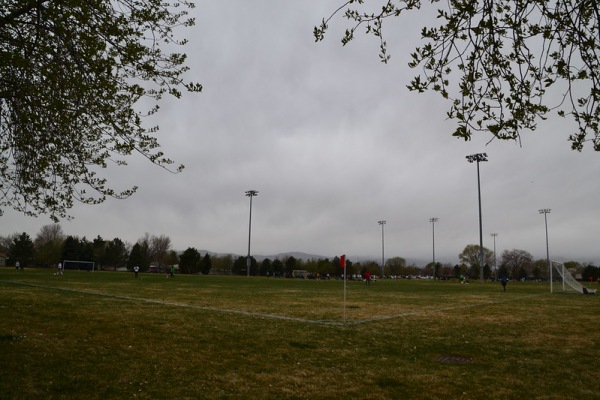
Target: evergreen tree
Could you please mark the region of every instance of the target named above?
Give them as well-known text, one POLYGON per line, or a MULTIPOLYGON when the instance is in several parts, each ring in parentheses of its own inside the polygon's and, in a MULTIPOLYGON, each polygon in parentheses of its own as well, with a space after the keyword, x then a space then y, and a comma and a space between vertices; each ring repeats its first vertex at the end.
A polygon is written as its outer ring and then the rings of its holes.
POLYGON ((290 277, 293 271, 300 268, 297 268, 297 260, 295 257, 291 256, 289 257, 288 257, 285 263, 286 269, 286 271, 285 271, 290 277))
POLYGON ((93 251, 93 259, 96 264, 96 269, 102 270, 107 262, 106 257, 106 252, 107 242, 99 235, 92 241, 93 251))
POLYGON ((268 258, 266 258, 262 261, 260 269, 262 274, 268 276, 273 276, 273 274, 272 261, 268 258))
MULTIPOLYGON (((238 275, 247 275, 247 266, 246 262, 247 258, 246 256, 239 256, 234 262, 232 268, 232 273, 238 275)), ((257 262, 255 258, 251 255, 250 275, 255 275, 257 270, 258 270, 257 266, 257 262)))
POLYGON ((23 232, 23 233, 13 239, 12 243, 9 246, 10 263, 13 267, 18 260, 21 266, 22 267, 31 264, 35 256, 35 249, 33 241, 27 233, 23 232))
POLYGON ((129 270, 133 270, 133 267, 138 266, 141 272, 145 272, 148 271, 150 263, 150 258, 147 245, 143 242, 138 242, 133 245, 128 259, 127 266, 129 270))
POLYGON ((276 259, 271 263, 272 267, 273 275, 277 277, 280 277, 284 275, 284 266, 281 260, 277 259, 276 259))
POLYGON ((206 253, 202 260, 201 265, 201 270, 200 272, 204 275, 208 275, 210 272, 212 267, 212 263, 210 255, 206 253))
POLYGON ((128 254, 127 249, 124 242, 118 238, 114 238, 113 240, 107 243, 105 251, 105 261, 107 266, 112 266, 114 270, 120 267, 128 266, 128 254))
POLYGON ((190 247, 183 252, 180 257, 180 265, 179 263, 180 272, 186 274, 194 274, 200 271, 201 256, 197 249, 190 247))

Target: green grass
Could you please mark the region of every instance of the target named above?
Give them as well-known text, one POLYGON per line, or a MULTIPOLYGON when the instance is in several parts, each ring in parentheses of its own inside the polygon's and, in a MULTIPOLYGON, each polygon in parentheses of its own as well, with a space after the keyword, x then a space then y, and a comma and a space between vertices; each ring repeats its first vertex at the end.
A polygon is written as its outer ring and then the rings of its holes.
POLYGON ((324 281, 212 276, 178 276, 173 280, 157 274, 140 274, 142 279, 135 280, 132 273, 67 271, 63 277, 53 276, 51 271, 30 269, 18 273, 9 268, 0 268, 0 399, 124 399, 241 399, 583 399, 600 398, 600 322, 600 297, 549 292, 547 283, 509 283, 506 294, 497 283, 463 285, 449 281, 378 281, 369 287, 360 282, 347 282, 347 304, 344 322, 343 281, 324 281))

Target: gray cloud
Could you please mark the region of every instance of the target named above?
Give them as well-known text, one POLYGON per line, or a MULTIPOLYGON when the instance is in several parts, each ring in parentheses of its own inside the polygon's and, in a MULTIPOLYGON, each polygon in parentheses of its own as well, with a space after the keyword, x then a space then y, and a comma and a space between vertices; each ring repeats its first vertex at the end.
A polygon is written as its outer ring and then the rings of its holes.
MULTIPOLYGON (((241 254, 246 253, 249 203, 243 191, 256 188, 260 193, 253 201, 253 225, 252 246, 254 254, 272 254, 293 250, 330 256, 345 254, 380 257, 382 231, 377 221, 385 218, 386 255, 429 260, 432 250, 430 217, 436 217, 436 254, 439 261, 455 262, 465 245, 479 242, 476 167, 466 162, 465 155, 486 151, 490 161, 481 164, 484 246, 493 248, 491 233, 497 232, 497 250, 520 248, 540 258, 545 258, 544 220, 538 208, 552 208, 548 217, 551 257, 600 263, 596 247, 599 225, 595 199, 599 193, 596 180, 600 157, 589 149, 580 154, 570 151, 566 138, 573 127, 555 117, 541 124, 537 133, 524 133, 522 146, 509 142, 491 141, 484 134, 467 142, 450 137, 454 125, 446 119, 446 104, 433 94, 412 94, 404 87, 416 72, 406 66, 412 47, 417 45, 420 14, 389 26, 388 32, 393 60, 386 66, 377 61, 378 45, 372 38, 358 36, 356 42, 342 48, 336 35, 343 26, 341 21, 334 23, 328 40, 315 45, 311 28, 336 7, 336 1, 275 2, 198 1, 197 24, 189 34, 190 77, 204 84, 204 93, 161 104, 161 112, 148 122, 160 124, 159 138, 167 155, 187 166, 182 174, 172 175, 139 159, 132 159, 129 168, 106 171, 120 188, 139 184, 139 192, 127 201, 111 200, 97 207, 78 205, 73 209, 74 221, 61 223, 67 235, 118 237, 133 243, 146 232, 168 235, 179 250, 189 247, 241 254)), ((0 234, 26 231, 33 236, 49 219, 24 217, 7 210, 2 220, 0 234)))

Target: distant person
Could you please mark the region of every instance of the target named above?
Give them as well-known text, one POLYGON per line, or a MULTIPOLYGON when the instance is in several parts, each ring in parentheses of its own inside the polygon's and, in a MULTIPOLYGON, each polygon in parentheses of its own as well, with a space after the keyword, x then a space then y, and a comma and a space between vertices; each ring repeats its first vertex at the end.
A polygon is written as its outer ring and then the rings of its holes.
POLYGON ((134 276, 136 280, 138 277, 139 270, 139 266, 136 266, 133 268, 134 272, 134 276))
POLYGON ((19 261, 17 260, 15 264, 15 267, 16 271, 20 271, 21 270, 19 261))
POLYGON ((175 270, 174 266, 171 266, 170 271, 170 277, 173 278, 174 278, 174 274, 175 270))
POLYGON ((368 271, 366 271, 364 277, 365 275, 365 280, 368 286, 370 286, 371 280, 371 273, 368 271))
POLYGON ((57 275, 63 275, 63 268, 62 263, 59 262, 57 266, 57 275))
POLYGON ((503 277, 501 278, 501 282, 503 289, 503 291, 506 291, 507 283, 508 280, 507 277, 503 277))

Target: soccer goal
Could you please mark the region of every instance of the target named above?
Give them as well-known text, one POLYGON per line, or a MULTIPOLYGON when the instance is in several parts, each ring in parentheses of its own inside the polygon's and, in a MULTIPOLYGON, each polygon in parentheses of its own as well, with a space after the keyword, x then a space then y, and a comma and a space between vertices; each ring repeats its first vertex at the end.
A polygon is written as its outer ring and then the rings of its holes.
POLYGON ((596 294, 596 289, 589 289, 584 286, 573 277, 569 271, 565 267, 563 263, 552 261, 552 268, 550 276, 551 290, 552 293, 552 271, 556 271, 562 279, 562 290, 565 291, 569 290, 573 290, 579 293, 586 294, 596 294))
POLYGON ((293 270, 292 272, 292 276, 293 278, 297 278, 306 279, 306 278, 308 275, 308 271, 306 270, 293 270))
POLYGON ((65 270, 69 269, 70 270, 79 270, 94 271, 95 265, 95 263, 91 261, 66 260, 65 260, 63 262, 63 269, 65 270))

